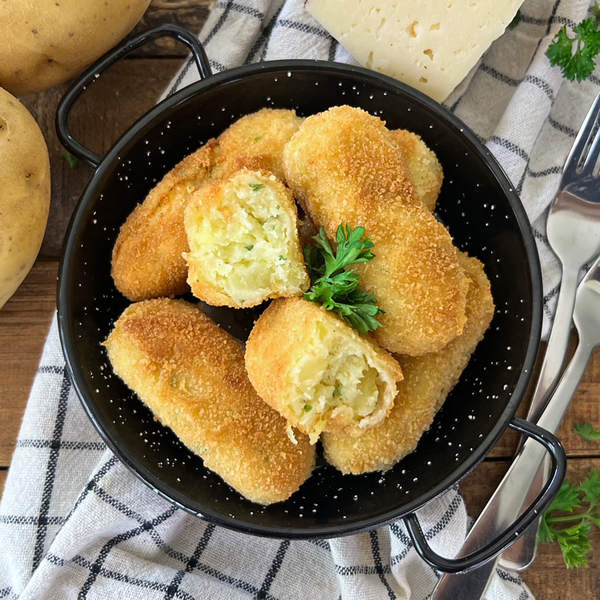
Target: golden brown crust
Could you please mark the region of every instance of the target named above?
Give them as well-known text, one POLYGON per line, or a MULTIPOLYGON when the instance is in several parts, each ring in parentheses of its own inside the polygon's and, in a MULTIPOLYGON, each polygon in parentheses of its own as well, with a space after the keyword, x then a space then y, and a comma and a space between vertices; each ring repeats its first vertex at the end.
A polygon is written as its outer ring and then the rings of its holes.
MULTIPOLYGON (((315 431, 302 426, 287 401, 294 376, 292 374, 312 342, 314 333, 318 327, 337 332, 344 336, 345 346, 358 344, 365 354, 370 356, 380 375, 385 378, 385 384, 381 384, 378 407, 363 425, 383 419, 391 409, 396 382, 402 380, 402 372, 398 363, 390 354, 372 342, 362 337, 351 327, 334 314, 324 309, 318 304, 299 298, 287 298, 273 301, 257 321, 247 341, 245 359, 249 379, 261 398, 281 414, 295 427, 312 436, 315 431)), ((348 422, 348 414, 339 414, 328 418, 324 431, 346 431, 348 422)), ((365 429, 358 425, 352 429, 352 435, 360 435, 365 429)))
POLYGON ((422 435, 430 426, 437 412, 460 377, 474 350, 488 328, 494 313, 494 308, 489 282, 479 261, 460 252, 460 261, 471 281, 467 302, 467 321, 462 335, 457 337, 440 352, 417 357, 397 356, 404 372, 404 380, 398 384, 399 391, 391 412, 381 424, 364 432, 361 437, 342 436, 336 433, 324 434, 322 440, 326 460, 343 472, 356 474, 390 468, 406 455, 413 451, 422 435))
POLYGON ((283 147, 299 127, 302 120, 289 110, 264 109, 240 119, 226 130, 217 140, 212 140, 178 164, 149 194, 142 204, 137 206, 121 229, 113 252, 112 273, 117 289, 132 301, 182 294, 190 290, 187 283, 187 266, 181 254, 189 250, 183 223, 183 211, 189 195, 208 180, 227 177, 243 167, 272 171, 279 177, 283 176, 282 159, 283 147))
POLYGON ((183 222, 183 211, 190 193, 207 180, 214 162, 215 140, 210 140, 206 145, 187 157, 165 176, 150 192, 142 204, 138 204, 121 228, 112 254, 112 276, 118 290, 130 300, 136 301, 154 297, 178 295, 190 291, 186 282, 187 266, 181 254, 189 248, 183 222))
POLYGON ((381 320, 383 326, 374 333, 374 338, 387 350, 403 354, 416 355, 439 351, 452 339, 461 333, 465 320, 465 307, 468 281, 458 263, 457 252, 447 231, 425 207, 416 193, 398 145, 380 120, 359 109, 344 106, 336 107, 307 119, 284 149, 284 168, 287 182, 304 209, 317 226, 324 226, 327 236, 333 241, 339 223, 346 223, 354 227, 363 226, 375 245, 373 261, 356 267, 361 277, 361 287, 376 292, 379 304, 387 313, 381 320))
POLYGON ((285 500, 309 477, 314 463, 314 449, 303 434, 297 436, 297 446, 287 437, 285 420, 260 399, 250 384, 245 370, 243 345, 219 327, 197 307, 180 300, 159 299, 130 305, 120 317, 105 344, 115 372, 146 403, 161 422, 172 429, 186 446, 203 458, 206 466, 217 473, 244 496, 257 503, 268 504, 285 500))
POLYGON ((252 170, 262 170, 271 172, 279 179, 283 180, 284 176, 282 162, 283 151, 284 147, 301 125, 303 119, 296 116, 295 111, 280 109, 263 109, 255 113, 245 116, 234 123, 218 138, 218 147, 215 167, 211 175, 212 179, 225 178, 244 168, 252 170))
POLYGON ((415 190, 427 208, 432 212, 435 208, 437 199, 440 193, 443 181, 443 170, 434 152, 430 150, 420 137, 416 134, 406 130, 395 130, 391 132, 392 137, 399 147, 415 187, 415 190))

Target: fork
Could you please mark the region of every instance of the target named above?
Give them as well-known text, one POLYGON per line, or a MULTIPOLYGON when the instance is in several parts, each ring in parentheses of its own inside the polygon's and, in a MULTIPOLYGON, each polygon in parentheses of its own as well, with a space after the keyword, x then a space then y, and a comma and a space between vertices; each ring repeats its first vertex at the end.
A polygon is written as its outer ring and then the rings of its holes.
MULTIPOLYGON (((566 161, 557 195, 550 209, 547 224, 548 239, 563 266, 563 277, 554 324, 540 375, 529 410, 528 419, 535 420, 540 417, 563 365, 570 333, 578 275, 582 265, 600 251, 600 195, 598 179, 593 177, 600 148, 600 133, 596 132, 586 158, 585 153, 600 113, 600 93, 590 108, 566 161)), ((443 600, 447 598, 475 600, 481 598, 498 563, 505 558, 508 568, 519 569, 531 563, 535 557, 538 526, 534 525, 522 536, 526 540, 522 546, 519 539, 500 559, 492 560, 480 568, 463 575, 443 575, 431 600, 443 600), (518 544, 519 552, 508 553, 518 544)), ((511 493, 503 493, 503 488, 510 488, 511 482, 507 474, 471 529, 461 550, 461 555, 480 546, 490 537, 494 537, 503 524, 500 516, 511 510, 511 493)), ((543 486, 546 470, 543 461, 540 467, 529 470, 532 492, 524 494, 528 500, 543 486)), ((516 462, 525 450, 522 446, 517 454, 516 462)), ((527 486, 527 482, 519 482, 515 488, 527 486)))
MULTIPOLYGON (((578 346, 555 391, 539 418, 538 425, 551 432, 556 432, 584 373, 594 348, 600 344, 600 256, 578 287, 573 316, 579 336, 578 346)), ((544 461, 544 452, 541 446, 529 438, 523 445, 508 471, 467 537, 461 553, 479 547, 487 532, 492 536, 498 528, 505 527, 517 518, 526 501, 527 492, 523 490, 523 479, 529 478, 544 461)), ((481 567, 465 574, 452 575, 446 574, 441 577, 430 600, 478 600, 483 597, 491 576, 495 570, 498 560, 493 559, 481 567)))
MULTIPOLYGON (((536 423, 551 393, 555 387, 562 369, 567 351, 571 328, 573 310, 579 273, 582 267, 600 253, 600 181, 594 174, 600 150, 600 134, 596 126, 600 112, 600 94, 598 94, 589 110, 566 161, 557 195, 550 208, 547 223, 547 237, 552 249, 562 263, 562 278, 554 321, 540 373, 531 401, 527 419, 536 423), (594 134, 590 147, 590 137, 594 134), (589 145, 589 153, 584 154, 589 145)), ((518 571, 526 570, 536 557, 538 526, 533 525, 522 537, 501 556, 500 563, 503 567, 518 571)), ((543 486, 547 469, 541 466, 532 485, 530 498, 534 498, 543 486)))

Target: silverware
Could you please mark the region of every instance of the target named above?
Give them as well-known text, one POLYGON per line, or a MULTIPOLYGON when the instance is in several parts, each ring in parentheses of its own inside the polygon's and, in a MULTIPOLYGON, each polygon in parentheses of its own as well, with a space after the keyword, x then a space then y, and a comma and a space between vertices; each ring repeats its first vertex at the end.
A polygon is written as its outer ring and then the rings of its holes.
MULTIPOLYGON (((573 318, 579 335, 579 344, 553 395, 538 420, 538 425, 551 432, 557 430, 584 373, 593 349, 600 344, 600 256, 577 289, 573 318)), ((504 529, 520 515, 527 500, 529 490, 524 482, 531 481, 544 461, 545 454, 542 446, 531 439, 527 439, 492 497, 470 531, 460 552, 461 556, 482 546, 492 536, 504 529)), ((443 574, 430 600, 480 600, 499 561, 495 559, 468 574, 443 574)))
MULTIPOLYGON (((600 253, 600 181, 594 171, 600 152, 600 133, 597 129, 597 123, 600 112, 600 93, 589 110, 565 164, 557 195, 550 208, 547 223, 547 235, 550 246, 562 263, 562 278, 553 325, 539 376, 526 419, 536 423, 543 408, 558 381, 565 359, 570 335, 574 302, 579 273, 582 267, 600 253)), ((518 571, 526 570, 535 559, 537 548, 537 537, 539 525, 533 526, 512 546, 500 557, 500 564, 505 568, 518 571)), ((530 498, 535 496, 542 487, 548 470, 541 467, 531 488, 530 498)))

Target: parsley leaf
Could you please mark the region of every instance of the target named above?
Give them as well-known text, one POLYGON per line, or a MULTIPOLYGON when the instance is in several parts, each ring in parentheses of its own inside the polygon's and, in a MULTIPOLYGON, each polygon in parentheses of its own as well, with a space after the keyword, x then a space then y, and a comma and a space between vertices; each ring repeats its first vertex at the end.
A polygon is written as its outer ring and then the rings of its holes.
POLYGON ((593 469, 590 474, 579 486, 579 490, 584 493, 584 501, 590 504, 590 510, 600 505, 600 471, 593 469))
POLYGON ((600 440, 600 430, 594 429, 592 425, 588 422, 584 422, 575 425, 572 430, 576 434, 583 438, 584 440, 589 441, 596 441, 600 440))
POLYGON ((592 469, 589 475, 578 486, 567 481, 562 486, 556 498, 542 518, 538 535, 540 543, 547 543, 555 541, 559 544, 566 564, 569 569, 587 565, 587 556, 592 552, 592 545, 589 538, 593 524, 600 527, 600 471, 592 469), (585 512, 575 511, 584 508, 585 512))
POLYGON ((263 184, 254 183, 250 183, 249 186, 252 190, 252 191, 256 192, 261 190, 265 188, 265 185, 263 184))
POLYGON ((71 168, 75 168, 79 162, 79 159, 68 151, 67 151, 63 153, 63 157, 67 162, 71 168))
POLYGON ((570 37, 565 26, 561 28, 548 48, 546 54, 550 60, 552 66, 560 66, 564 76, 571 81, 576 80, 580 82, 586 79, 593 73, 595 66, 595 58, 600 52, 600 31, 598 27, 600 23, 600 8, 596 2, 592 10, 594 16, 586 19, 573 28, 574 37, 570 37))
POLYGON ((350 226, 341 224, 336 233, 337 249, 335 253, 322 227, 319 234, 313 237, 315 244, 305 247, 304 254, 311 282, 311 288, 304 295, 305 299, 322 304, 326 310, 333 310, 361 333, 365 334, 381 326, 377 319, 377 315, 386 314, 379 308, 374 294, 358 289, 359 275, 353 270, 346 270, 350 265, 371 261, 374 257, 371 251, 374 245, 369 238, 362 239, 364 235, 364 228, 358 227, 353 230, 350 226))
POLYGON ((522 19, 522 14, 520 9, 519 9, 511 22, 508 26, 510 29, 514 29, 521 21, 522 19))
POLYGON ((562 485, 557 495, 548 510, 553 511, 557 510, 571 512, 576 508, 580 507, 578 487, 572 485, 566 481, 562 485))

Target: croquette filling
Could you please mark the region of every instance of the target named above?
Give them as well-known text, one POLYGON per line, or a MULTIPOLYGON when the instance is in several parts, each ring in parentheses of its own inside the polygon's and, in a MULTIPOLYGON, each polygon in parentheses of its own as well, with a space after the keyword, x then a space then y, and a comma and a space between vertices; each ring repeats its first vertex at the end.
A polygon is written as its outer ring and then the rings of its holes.
POLYGON ((313 444, 327 424, 328 420, 343 412, 359 422, 360 427, 371 424, 370 416, 378 411, 380 395, 387 387, 388 383, 381 380, 378 370, 371 363, 370 358, 364 353, 360 343, 345 336, 318 323, 316 328, 299 360, 291 374, 292 382, 289 404, 299 422, 309 433, 313 444))
POLYGON ((223 191, 223 196, 219 207, 212 210, 208 217, 198 218, 193 225, 193 260, 204 265, 200 273, 195 273, 197 280, 201 277, 239 304, 255 304, 275 293, 299 293, 306 277, 301 263, 295 258, 293 252, 296 241, 296 228, 295 215, 281 206, 281 192, 269 186, 269 181, 249 174, 245 174, 230 181, 223 191))

